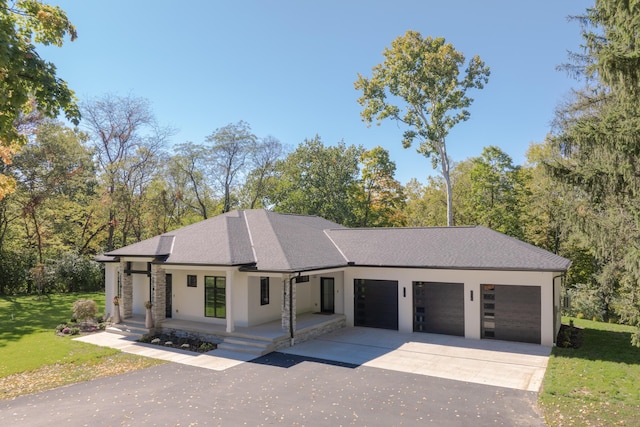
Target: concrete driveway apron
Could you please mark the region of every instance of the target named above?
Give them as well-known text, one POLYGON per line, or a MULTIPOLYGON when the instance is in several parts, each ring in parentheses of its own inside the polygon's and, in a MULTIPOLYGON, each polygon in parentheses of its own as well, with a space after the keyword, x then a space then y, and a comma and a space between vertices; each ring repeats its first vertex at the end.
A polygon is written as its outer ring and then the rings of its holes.
POLYGON ((310 341, 298 344, 293 347, 279 350, 284 353, 409 373, 486 385, 538 392, 542 383, 551 349, 540 345, 492 340, 477 340, 444 335, 421 333, 400 333, 396 331, 355 327, 342 329, 310 341))

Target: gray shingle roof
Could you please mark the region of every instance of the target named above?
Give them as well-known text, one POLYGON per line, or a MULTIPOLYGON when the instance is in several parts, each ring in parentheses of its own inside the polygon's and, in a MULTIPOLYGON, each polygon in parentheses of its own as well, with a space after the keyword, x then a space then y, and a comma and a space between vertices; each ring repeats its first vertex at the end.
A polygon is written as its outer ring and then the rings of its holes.
POLYGON ((327 234, 341 250, 347 259, 357 265, 376 266, 437 268, 555 271, 564 271, 570 266, 570 261, 554 254, 482 226, 466 227, 393 228, 328 230, 327 234))
POLYGON ((351 263, 363 266, 412 267, 434 268, 566 271, 571 261, 484 227, 398 228, 349 229, 319 217, 276 213, 265 210, 245 210, 229 212, 105 254, 110 257, 151 257, 161 259, 168 264, 181 264, 227 266, 254 266, 257 270, 291 272, 345 266, 351 263))

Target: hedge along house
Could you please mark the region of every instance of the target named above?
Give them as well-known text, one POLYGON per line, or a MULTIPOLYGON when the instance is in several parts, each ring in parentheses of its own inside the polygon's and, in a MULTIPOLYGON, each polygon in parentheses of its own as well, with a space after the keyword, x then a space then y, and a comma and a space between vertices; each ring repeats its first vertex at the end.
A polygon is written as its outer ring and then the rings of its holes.
POLYGON ((156 328, 197 330, 225 341, 236 335, 246 336, 249 331, 276 324, 278 331, 267 351, 287 346, 339 327, 355 326, 457 335, 475 339, 496 339, 528 342, 552 346, 560 326, 561 281, 570 264, 569 260, 484 227, 382 228, 350 229, 318 217, 273 213, 263 209, 230 212, 108 253, 99 259, 105 263, 106 297, 109 306, 115 295, 119 295, 124 319, 144 314, 144 301, 151 300, 156 328))

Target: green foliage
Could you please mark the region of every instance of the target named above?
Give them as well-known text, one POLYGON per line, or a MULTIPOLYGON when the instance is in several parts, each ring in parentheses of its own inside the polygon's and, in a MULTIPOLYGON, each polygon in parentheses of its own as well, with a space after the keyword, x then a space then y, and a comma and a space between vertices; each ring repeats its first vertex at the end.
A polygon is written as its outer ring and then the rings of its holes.
POLYGON ((524 191, 524 179, 519 167, 514 165, 510 156, 497 147, 491 146, 484 148, 481 155, 456 165, 454 172, 455 183, 462 188, 454 189, 456 209, 460 211, 455 225, 482 225, 520 239, 523 237, 521 195, 524 191))
POLYGON ((440 226, 446 225, 447 219, 447 211, 446 192, 442 178, 429 177, 426 185, 421 184, 415 179, 410 180, 404 187, 404 193, 406 198, 406 202, 402 217, 403 224, 409 227, 440 226))
POLYGON ((87 259, 72 252, 68 252, 55 259, 48 260, 45 266, 51 289, 60 292, 88 292, 100 290, 104 288, 104 275, 103 270, 100 264, 92 260, 87 259))
POLYGON ((449 178, 450 164, 445 141, 451 129, 461 121, 466 121, 470 116, 468 108, 474 100, 467 95, 467 90, 474 88, 482 89, 488 81, 490 70, 477 55, 467 63, 464 56, 443 38, 422 37, 420 33, 408 30, 405 35, 394 39, 390 47, 383 50, 384 62, 372 68, 372 78, 366 78, 359 74, 354 86, 363 93, 358 101, 363 108, 361 115, 364 122, 371 123, 391 119, 406 125, 402 143, 405 148, 410 147, 416 139, 419 145, 417 151, 427 158, 431 158, 434 169, 440 166, 440 171, 445 181, 447 193, 447 225, 453 225, 452 192, 449 178), (402 101, 403 105, 395 104, 396 100, 402 101))
POLYGON ((581 57, 583 70, 590 79, 586 88, 576 93, 574 99, 557 112, 556 132, 550 140, 559 155, 545 162, 552 176, 563 190, 562 198, 570 229, 594 256, 594 274, 606 319, 610 315, 619 317, 620 321, 640 327, 640 305, 638 298, 640 283, 640 252, 638 242, 640 238, 640 102, 638 61, 640 50, 638 43, 640 24, 639 18, 640 4, 636 1, 598 0, 583 19, 584 52, 581 57))
POLYGON ((640 94, 640 3, 636 0, 596 0, 594 6, 588 10, 584 20, 585 55, 589 59, 586 71, 592 76, 597 76, 620 97, 626 97, 637 98, 640 94))
POLYGON ((567 293, 569 297, 570 306, 563 310, 563 314, 575 317, 579 315, 583 318, 602 320, 607 317, 605 297, 597 286, 590 284, 585 284, 579 283, 567 289, 567 293))
POLYGON ((304 141, 284 160, 279 162, 276 167, 278 180, 277 186, 269 198, 275 211, 319 216, 346 226, 352 226, 357 224, 356 214, 359 171, 359 159, 364 151, 362 147, 348 146, 341 142, 334 146, 325 146, 318 135, 313 139, 304 141))
MULTIPOLYGON (((58 7, 46 4, 36 0, 23 0, 10 3, 6 0, 0 0, 0 77, 0 112, 0 162, 10 165, 12 156, 28 141, 17 125, 21 118, 36 110, 48 117, 56 117, 61 109, 65 112, 66 117, 77 124, 80 116, 73 93, 64 81, 57 77, 55 66, 41 58, 36 49, 34 43, 61 46, 68 35, 73 42, 77 35, 75 28, 67 18, 66 14, 58 7)), ((0 200, 13 190, 14 179, 0 173, 0 200)))
POLYGON ((404 204, 404 196, 401 184, 395 178, 396 164, 390 160, 388 151, 379 146, 364 152, 361 156, 360 160, 362 164, 359 209, 359 227, 384 227, 402 225, 402 218, 401 214, 404 204))

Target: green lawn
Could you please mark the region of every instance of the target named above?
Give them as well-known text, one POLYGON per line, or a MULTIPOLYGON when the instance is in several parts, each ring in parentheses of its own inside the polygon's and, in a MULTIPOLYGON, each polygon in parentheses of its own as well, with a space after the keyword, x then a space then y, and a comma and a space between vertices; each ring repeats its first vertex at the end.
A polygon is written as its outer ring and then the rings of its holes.
POLYGON ((60 323, 69 321, 72 316, 73 302, 79 299, 92 299, 99 305, 99 312, 104 311, 104 293, 92 293, 90 294, 61 294, 47 295, 41 298, 34 296, 0 297, 0 399, 100 376, 107 375, 156 364, 154 360, 122 354, 117 350, 96 346, 75 341, 69 336, 60 337, 55 334, 55 327, 60 323), (26 382, 18 390, 16 385, 20 382, 26 382))
MULTIPOLYGON (((539 399, 540 405, 549 426, 640 426, 640 348, 630 345, 630 336, 634 329, 627 326, 577 319, 573 319, 577 327, 584 328, 584 342, 582 348, 576 349, 554 348, 551 355, 539 399)), ((569 318, 563 318, 563 323, 569 323, 569 318)))

